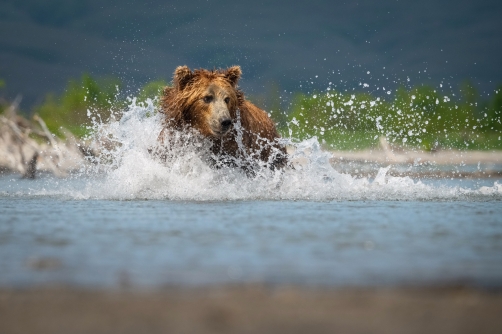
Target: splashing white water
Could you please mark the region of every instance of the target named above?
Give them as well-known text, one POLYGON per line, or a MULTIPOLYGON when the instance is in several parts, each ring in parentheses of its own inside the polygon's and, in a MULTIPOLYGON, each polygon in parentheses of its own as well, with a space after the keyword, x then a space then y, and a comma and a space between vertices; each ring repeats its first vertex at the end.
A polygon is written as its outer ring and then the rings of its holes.
POLYGON ((159 145, 157 138, 161 130, 161 114, 156 114, 154 101, 149 100, 144 104, 137 104, 133 98, 130 104, 119 119, 105 123, 95 122, 93 139, 102 151, 94 160, 90 167, 83 168, 82 173, 74 177, 74 182, 60 182, 57 187, 44 188, 39 194, 52 195, 62 195, 80 199, 158 199, 203 201, 220 200, 387 200, 421 200, 460 199, 471 196, 501 196, 502 186, 497 183, 492 187, 486 187, 476 190, 457 187, 431 186, 407 177, 393 177, 386 175, 390 167, 380 169, 374 180, 359 178, 337 172, 330 163, 331 154, 323 150, 315 137, 298 143, 287 142, 293 149, 291 155, 291 166, 279 171, 272 171, 265 167, 257 169, 255 175, 249 176, 239 168, 229 167, 213 168, 208 161, 210 144, 196 139, 194 134, 178 134, 179 138, 171 142, 165 161, 155 157, 150 151, 159 145))

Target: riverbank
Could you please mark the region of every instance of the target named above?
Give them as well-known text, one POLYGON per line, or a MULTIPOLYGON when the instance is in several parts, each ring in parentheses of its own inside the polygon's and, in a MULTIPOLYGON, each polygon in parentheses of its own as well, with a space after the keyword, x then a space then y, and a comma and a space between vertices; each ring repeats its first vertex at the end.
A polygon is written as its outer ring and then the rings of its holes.
POLYGON ((390 149, 387 145, 383 145, 377 149, 356 151, 332 151, 331 164, 337 171, 363 177, 375 177, 380 167, 392 166, 386 174, 390 176, 407 177, 420 179, 443 178, 466 178, 470 179, 497 178, 502 178, 502 151, 474 151, 443 150, 432 152, 410 149, 390 149))
POLYGON ((180 333, 358 333, 498 333, 502 325, 502 292, 481 290, 459 286, 407 288, 314 288, 283 286, 227 286, 196 288, 177 288, 171 287, 151 291, 121 290, 89 290, 73 288, 60 288, 0 289, 0 332, 6 334, 17 333, 180 333))
MULTIPOLYGON (((381 138, 379 147, 374 149, 347 151, 337 151, 329 150, 329 160, 333 168, 341 173, 347 173, 357 177, 365 177, 374 178, 382 167, 389 167, 386 176, 410 177, 419 179, 456 178, 468 178, 472 179, 493 178, 502 178, 502 151, 466 151, 452 150, 424 151, 411 148, 391 147, 384 138, 381 138)), ((301 168, 309 164, 311 149, 295 155, 295 147, 289 146, 288 153, 295 156, 292 161, 292 166, 301 168)))
POLYGON ((16 113, 16 105, 14 104, 4 115, 0 115, 0 171, 14 172, 20 174, 25 178, 34 179, 40 172, 45 173, 50 173, 57 177, 66 177, 72 172, 79 169, 86 161, 83 155, 86 151, 85 147, 81 141, 68 131, 62 130, 65 134, 64 140, 51 134, 43 119, 35 115, 31 121, 16 113))
POLYGON ((502 151, 472 151, 444 150, 432 152, 428 152, 419 150, 396 150, 376 149, 374 150, 348 151, 332 151, 333 156, 332 161, 335 162, 339 161, 342 162, 352 161, 363 162, 371 162, 385 164, 422 164, 445 165, 476 164, 502 164, 502 151))

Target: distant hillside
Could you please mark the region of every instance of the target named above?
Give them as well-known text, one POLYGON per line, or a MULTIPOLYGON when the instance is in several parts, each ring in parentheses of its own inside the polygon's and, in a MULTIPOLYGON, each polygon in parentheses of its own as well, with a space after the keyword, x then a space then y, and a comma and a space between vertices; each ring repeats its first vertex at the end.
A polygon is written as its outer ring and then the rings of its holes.
POLYGON ((314 88, 325 88, 330 81, 345 89, 356 88, 377 94, 385 86, 387 91, 400 84, 413 85, 424 83, 442 84, 455 90, 462 81, 469 79, 483 92, 490 93, 502 79, 502 44, 499 39, 502 34, 502 3, 497 1, 380 1, 255 1, 244 3, 220 1, 129 1, 65 0, 3 0, 0 4, 0 77, 6 81, 6 93, 10 99, 20 92, 24 97, 23 107, 27 108, 39 102, 47 91, 62 91, 69 78, 78 78, 84 71, 96 76, 117 76, 132 90, 152 79, 169 79, 175 67, 184 64, 194 67, 224 67, 240 63, 244 72, 242 85, 250 95, 264 94, 275 84, 288 91, 308 91, 314 88), (360 83, 367 83, 369 87, 363 89, 360 83))

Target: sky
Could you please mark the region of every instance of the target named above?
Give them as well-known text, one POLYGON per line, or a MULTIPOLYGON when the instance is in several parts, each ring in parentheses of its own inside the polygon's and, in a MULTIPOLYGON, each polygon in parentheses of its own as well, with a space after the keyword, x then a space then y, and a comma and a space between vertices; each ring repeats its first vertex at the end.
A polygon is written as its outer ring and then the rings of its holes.
POLYGON ((315 0, 303 1, 211 1, 201 0, 195 1, 41 0, 0 0, 0 77, 7 83, 0 93, 11 100, 20 93, 23 97, 22 107, 28 109, 41 102, 48 92, 61 93, 70 79, 79 77, 85 72, 97 77, 118 77, 124 84, 123 89, 131 92, 152 80, 171 80, 174 69, 181 64, 193 68, 224 68, 234 65, 242 66, 243 75, 240 85, 248 95, 265 95, 278 88, 286 96, 298 91, 308 92, 325 89, 329 86, 342 91, 364 91, 377 95, 401 86, 410 87, 426 84, 455 92, 467 81, 473 84, 483 96, 490 96, 502 81, 502 2, 493 0, 433 0, 411 1, 396 0, 328 1, 315 0))

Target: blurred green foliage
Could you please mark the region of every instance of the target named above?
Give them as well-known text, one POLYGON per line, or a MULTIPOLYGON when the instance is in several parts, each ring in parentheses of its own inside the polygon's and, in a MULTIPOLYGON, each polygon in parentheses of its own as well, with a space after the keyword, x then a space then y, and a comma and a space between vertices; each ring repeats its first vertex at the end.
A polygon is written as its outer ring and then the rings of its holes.
MULTIPOLYGON (((63 129, 67 129, 75 135, 79 137, 85 136, 89 131, 88 127, 91 123, 93 119, 100 118, 100 121, 106 122, 111 115, 118 115, 126 107, 127 101, 119 96, 121 83, 118 79, 110 78, 105 78, 101 80, 96 80, 87 74, 83 74, 80 80, 70 80, 63 94, 59 96, 52 94, 47 94, 42 104, 34 108, 34 112, 38 114, 45 122, 51 132, 59 136, 63 135, 63 129)), ((145 103, 148 98, 154 99, 159 96, 163 88, 168 84, 161 80, 156 80, 148 83, 139 90, 136 95, 136 104, 145 103)))
MULTIPOLYGON (((273 102, 271 115, 279 125, 279 129, 283 136, 299 140, 303 140, 315 136, 329 148, 343 150, 353 150, 371 148, 379 145, 379 138, 383 136, 391 145, 404 146, 426 150, 432 150, 444 148, 469 149, 502 149, 502 84, 488 100, 481 101, 475 89, 468 82, 460 88, 461 96, 450 96, 428 86, 421 86, 410 89, 400 88, 386 98, 375 97, 367 93, 349 93, 332 90, 308 95, 300 93, 294 97, 288 112, 282 111, 278 87, 272 89, 270 98, 273 102)), ((34 109, 43 118, 51 131, 57 135, 61 135, 63 127, 78 136, 86 135, 92 117, 99 117, 104 122, 113 114, 118 113, 125 108, 126 100, 118 97, 121 83, 116 79, 97 80, 85 73, 79 80, 70 80, 64 93, 59 96, 48 94, 42 104, 34 109)), ((135 94, 137 104, 145 103, 148 98, 154 99, 159 96, 167 83, 161 80, 149 82, 135 94)), ((0 89, 4 82, 0 80, 0 89)))
POLYGON ((53 94, 48 94, 42 104, 35 108, 35 112, 40 115, 47 125, 50 131, 58 135, 62 134, 62 128, 67 129, 77 136, 82 136, 86 134, 88 126, 90 122, 89 115, 98 115, 103 120, 107 120, 113 111, 119 107, 117 99, 120 83, 117 79, 109 78, 104 79, 99 82, 87 74, 83 74, 80 80, 70 80, 65 91, 60 97, 53 94))
POLYGON ((164 87, 165 87, 169 84, 166 81, 162 80, 156 80, 148 83, 139 90, 137 97, 137 102, 142 103, 144 103, 148 98, 153 99, 160 96, 164 87))
POLYGON ((405 146, 428 150, 444 148, 469 149, 502 149, 502 141, 500 137, 502 133, 502 86, 497 89, 489 102, 483 107, 474 88, 467 83, 461 89, 461 97, 454 98, 441 93, 429 86, 421 86, 408 90, 401 88, 394 93, 392 98, 376 98, 366 93, 344 93, 330 90, 312 95, 297 94, 293 102, 287 126, 280 127, 282 134, 301 140, 315 136, 328 147, 335 149, 350 150, 376 147, 379 142, 379 137, 384 136, 391 145, 405 146))

